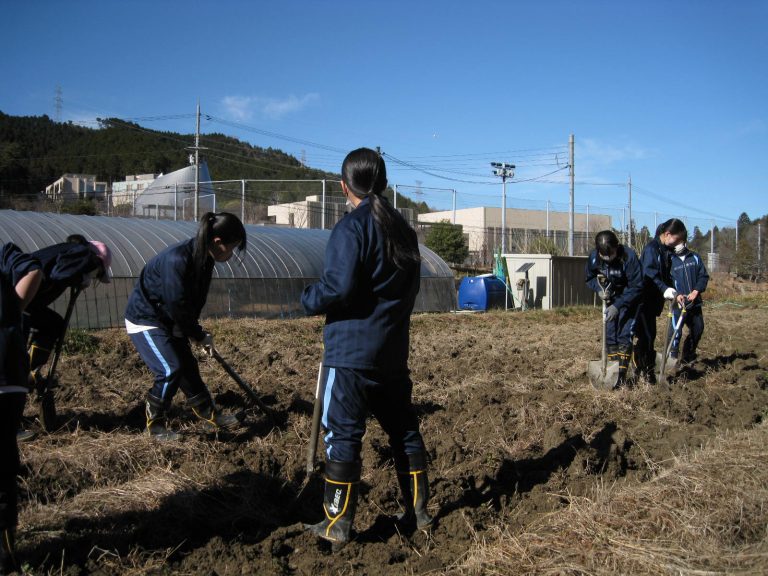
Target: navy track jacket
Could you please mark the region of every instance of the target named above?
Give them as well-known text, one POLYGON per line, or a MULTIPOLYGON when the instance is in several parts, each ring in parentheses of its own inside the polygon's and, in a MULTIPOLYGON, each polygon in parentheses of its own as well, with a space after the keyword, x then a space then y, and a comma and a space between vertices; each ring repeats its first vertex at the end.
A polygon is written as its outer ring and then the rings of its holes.
POLYGON ((87 276, 99 267, 101 263, 98 257, 89 245, 70 243, 61 243, 46 247, 32 253, 32 256, 40 261, 45 276, 37 293, 30 304, 30 309, 48 306, 58 298, 68 288, 81 286, 87 276))
MULTIPOLYGON (((681 294, 687 295, 695 289, 700 293, 705 292, 709 280, 709 276, 705 266, 699 254, 689 251, 684 256, 673 255, 671 259, 671 275, 674 282, 675 289, 681 294)), ((694 307, 701 306, 702 300, 699 294, 693 303, 694 307)))
POLYGON ((129 299, 125 314, 126 319, 136 324, 162 327, 171 332, 175 325, 185 337, 199 340, 203 338, 204 332, 198 320, 206 301, 215 262, 209 255, 205 267, 196 277, 193 258, 195 241, 194 238, 167 248, 147 262, 129 299))
POLYGON ((386 258, 383 235, 375 224, 368 199, 364 198, 357 207, 335 226, 326 247, 324 270, 320 281, 305 288, 302 298, 302 303, 307 314, 326 314, 324 364, 328 366, 361 369, 385 369, 393 371, 406 370, 408 361, 410 317, 420 285, 420 265, 414 264, 402 271, 386 258))
POLYGON ((21 311, 19 299, 15 288, 17 283, 30 272, 41 268, 40 262, 31 255, 23 253, 19 247, 12 243, 7 243, 0 248, 0 327, 19 327, 21 320, 21 311))
POLYGON ((637 304, 642 294, 643 286, 642 268, 636 253, 630 248, 620 245, 616 258, 610 262, 603 261, 599 256, 596 249, 592 251, 586 265, 585 278, 588 286, 597 293, 601 293, 602 289, 597 278, 597 274, 603 274, 609 282, 610 289, 614 291, 614 298, 610 303, 620 309, 624 308, 628 309, 637 304))
POLYGON ((658 316, 664 308, 664 291, 668 288, 673 286, 670 269, 670 250, 660 242, 658 238, 654 238, 645 247, 642 253, 641 262, 644 278, 643 303, 658 316))
MULTIPOLYGON (((29 273, 40 268, 40 263, 30 255, 23 253, 15 244, 9 243, 0 247, 0 394, 10 390, 6 386, 21 387, 26 385, 29 366, 21 325, 22 313, 20 303, 16 290, 16 286, 21 279, 29 273)), ((22 392, 24 388, 9 391, 22 392)), ((6 467, 7 463, 3 461, 2 465, 6 467)))

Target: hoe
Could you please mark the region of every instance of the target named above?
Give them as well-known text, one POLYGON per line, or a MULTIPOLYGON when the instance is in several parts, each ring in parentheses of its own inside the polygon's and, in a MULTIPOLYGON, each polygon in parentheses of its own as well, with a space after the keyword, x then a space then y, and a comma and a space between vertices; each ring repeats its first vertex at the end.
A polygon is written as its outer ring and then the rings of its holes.
POLYGON ((53 356, 50 362, 47 374, 44 378, 41 374, 35 374, 35 381, 36 397, 40 404, 39 418, 42 428, 47 432, 53 432, 56 427, 57 416, 55 404, 54 391, 58 384, 58 380, 55 373, 60 358, 64 340, 76 301, 81 291, 81 288, 71 288, 69 301, 64 320, 64 328, 60 337, 56 342, 53 356))

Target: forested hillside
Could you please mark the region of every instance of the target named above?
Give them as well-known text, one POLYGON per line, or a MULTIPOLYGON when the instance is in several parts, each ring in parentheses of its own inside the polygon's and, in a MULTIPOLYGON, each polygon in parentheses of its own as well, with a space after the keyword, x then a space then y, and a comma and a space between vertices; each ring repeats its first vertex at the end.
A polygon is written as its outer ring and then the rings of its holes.
MULTIPOLYGON (((45 116, 20 117, 0 113, 0 196, 32 198, 65 173, 95 174, 98 180, 109 182, 124 180, 127 174, 166 173, 188 166, 189 147, 194 144, 194 135, 152 130, 120 119, 101 119, 99 129, 88 128, 68 123, 58 123, 45 116)), ((339 179, 339 175, 304 167, 296 158, 277 149, 258 147, 223 134, 203 134, 200 144, 210 150, 200 156, 207 161, 211 177, 216 180, 245 179, 339 179)), ((425 202, 417 203, 398 195, 398 207, 415 207, 420 213, 429 210, 425 202)), ((303 192, 297 189, 295 198, 283 196, 282 201, 302 199, 303 192)))

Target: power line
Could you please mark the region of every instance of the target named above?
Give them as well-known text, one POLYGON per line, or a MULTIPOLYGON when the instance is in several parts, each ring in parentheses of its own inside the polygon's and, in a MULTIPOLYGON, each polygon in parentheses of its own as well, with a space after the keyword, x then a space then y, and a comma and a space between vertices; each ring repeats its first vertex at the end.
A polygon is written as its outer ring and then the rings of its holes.
POLYGON ((690 204, 685 204, 655 193, 647 189, 635 185, 632 189, 641 191, 641 194, 648 196, 661 201, 665 203, 674 205, 690 211, 696 212, 700 214, 703 214, 717 220, 733 222, 737 220, 737 218, 724 218, 720 215, 696 208, 690 204))
POLYGON ((203 115, 207 120, 228 126, 260 134, 266 136, 291 142, 307 146, 346 154, 347 151, 339 148, 281 134, 261 129, 242 123, 230 121, 213 116, 207 115, 203 115))

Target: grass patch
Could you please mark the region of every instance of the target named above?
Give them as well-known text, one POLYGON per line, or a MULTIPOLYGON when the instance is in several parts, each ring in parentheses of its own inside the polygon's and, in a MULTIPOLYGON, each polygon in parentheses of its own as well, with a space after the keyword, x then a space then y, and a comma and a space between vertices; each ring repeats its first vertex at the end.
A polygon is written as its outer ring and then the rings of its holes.
POLYGON ((83 329, 69 329, 66 335, 62 349, 63 353, 69 355, 96 353, 99 349, 99 339, 89 332, 83 329))

